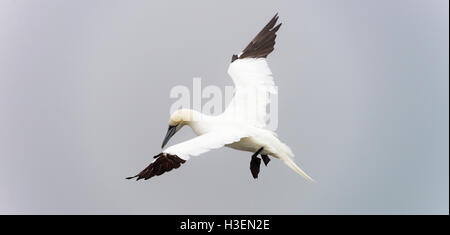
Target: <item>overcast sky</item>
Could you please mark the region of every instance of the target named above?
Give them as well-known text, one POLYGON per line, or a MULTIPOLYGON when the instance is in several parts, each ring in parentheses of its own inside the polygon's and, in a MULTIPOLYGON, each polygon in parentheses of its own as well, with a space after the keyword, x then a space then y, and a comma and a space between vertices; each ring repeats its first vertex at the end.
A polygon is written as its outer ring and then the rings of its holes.
MULTIPOLYGON (((0 213, 161 214, 447 214, 449 210, 449 109, 449 61, 448 0, 400 0, 242 1, 61 1, 24 1, 2 0, 0 4, 0 213), (280 139, 289 145, 296 155, 295 161, 317 182, 309 183, 275 158, 268 167, 262 166, 259 178, 254 181, 249 170, 250 153, 223 148, 194 158, 178 169, 147 181, 129 181, 124 179, 143 169, 159 151, 166 130, 170 106, 176 100, 169 97, 170 90, 177 85, 192 87, 192 77, 202 77, 202 86, 213 85, 222 87, 233 84, 226 72, 232 55, 240 52, 277 11, 283 24, 278 34, 276 48, 268 59, 279 89, 278 132, 280 139)), ((187 126, 171 140, 172 144, 192 138, 194 133, 187 126)))

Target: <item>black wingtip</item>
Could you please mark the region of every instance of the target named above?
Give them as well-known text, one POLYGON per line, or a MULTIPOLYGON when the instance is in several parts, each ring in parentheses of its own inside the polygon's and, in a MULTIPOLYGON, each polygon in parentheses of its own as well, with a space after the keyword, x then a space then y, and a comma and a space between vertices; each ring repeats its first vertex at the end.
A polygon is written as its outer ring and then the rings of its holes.
POLYGON ((275 41, 276 37, 276 33, 282 25, 281 23, 276 25, 279 17, 277 12, 275 15, 266 25, 255 37, 247 46, 242 52, 242 53, 238 58, 232 57, 232 63, 235 59, 252 58, 266 58, 274 49, 275 41))
POLYGON ((166 172, 170 171, 179 167, 184 163, 187 161, 183 159, 178 157, 178 156, 166 153, 161 153, 156 156, 155 155, 156 160, 151 163, 143 170, 138 174, 132 177, 128 177, 125 179, 131 179, 136 178, 136 182, 137 181, 141 179, 147 180, 155 176, 157 176, 161 175, 166 172))
POLYGON ((276 33, 279 29, 281 27, 282 23, 280 23, 272 29, 269 31, 276 33))

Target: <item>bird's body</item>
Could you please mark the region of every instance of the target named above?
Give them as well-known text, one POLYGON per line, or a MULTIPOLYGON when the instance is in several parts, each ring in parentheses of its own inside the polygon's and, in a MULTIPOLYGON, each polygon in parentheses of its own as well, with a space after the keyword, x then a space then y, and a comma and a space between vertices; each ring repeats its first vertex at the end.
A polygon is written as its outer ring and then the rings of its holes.
POLYGON ((270 68, 269 69, 266 58, 274 48, 276 33, 281 24, 275 26, 278 17, 277 14, 239 55, 233 55, 228 71, 235 84, 235 95, 226 110, 218 116, 211 116, 189 109, 180 109, 172 114, 169 121, 169 128, 163 143, 163 147, 174 134, 186 124, 199 136, 187 141, 170 146, 157 156, 155 160, 135 177, 147 179, 179 167, 192 156, 197 156, 211 150, 226 146, 234 149, 253 153, 250 168, 254 178, 258 177, 260 161, 258 155, 262 156, 266 166, 270 160, 269 155, 281 160, 298 173, 311 181, 313 180, 296 165, 293 159, 294 154, 288 146, 279 140, 275 132, 265 129, 266 107, 269 102, 268 95, 277 93, 270 68))
POLYGON ((273 146, 276 145, 278 140, 275 133, 269 130, 251 125, 249 123, 229 120, 222 115, 212 116, 205 115, 193 110, 186 109, 178 111, 186 114, 187 115, 193 115, 199 117, 199 121, 190 121, 186 122, 186 125, 190 126, 194 133, 198 136, 206 134, 210 132, 221 131, 224 135, 227 130, 232 130, 237 129, 243 132, 253 134, 246 137, 242 137, 239 141, 228 144, 224 146, 239 150, 252 152, 256 152, 259 148, 264 147, 264 149, 261 153, 274 156, 278 158, 275 151, 270 151, 277 147, 273 146))

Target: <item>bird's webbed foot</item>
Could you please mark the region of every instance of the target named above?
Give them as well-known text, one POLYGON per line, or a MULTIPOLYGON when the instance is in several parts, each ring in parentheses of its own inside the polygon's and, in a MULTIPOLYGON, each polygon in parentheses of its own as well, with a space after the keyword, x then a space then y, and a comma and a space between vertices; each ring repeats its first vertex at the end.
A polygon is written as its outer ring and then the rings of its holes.
POLYGON ((263 161, 266 166, 267 166, 270 161, 270 159, 268 155, 261 155, 263 161))
POLYGON ((250 163, 250 168, 253 178, 258 178, 259 171, 260 171, 261 160, 262 159, 258 158, 259 153, 263 150, 263 148, 262 146, 259 150, 252 155, 250 163))

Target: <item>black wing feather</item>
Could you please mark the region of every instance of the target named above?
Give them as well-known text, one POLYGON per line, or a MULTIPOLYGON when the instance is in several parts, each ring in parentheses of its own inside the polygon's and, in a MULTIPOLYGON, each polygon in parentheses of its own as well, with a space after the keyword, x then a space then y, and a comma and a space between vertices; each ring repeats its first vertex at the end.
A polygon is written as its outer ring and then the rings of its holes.
POLYGON ((136 180, 144 179, 146 180, 151 178, 156 175, 157 176, 161 175, 166 172, 179 168, 182 164, 186 162, 186 160, 182 159, 175 155, 173 155, 166 153, 159 153, 161 154, 155 156, 156 160, 138 174, 132 177, 128 177, 125 179, 131 179, 136 178, 136 180))
POLYGON ((276 32, 280 29, 281 23, 276 26, 275 25, 278 19, 278 12, 269 22, 256 36, 247 46, 239 57, 236 55, 232 55, 232 63, 237 59, 250 58, 266 58, 274 49, 275 42, 276 36, 276 32))

